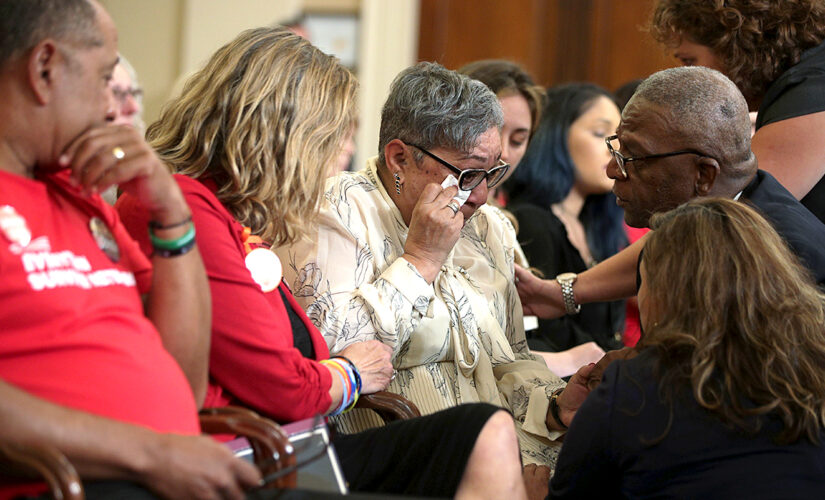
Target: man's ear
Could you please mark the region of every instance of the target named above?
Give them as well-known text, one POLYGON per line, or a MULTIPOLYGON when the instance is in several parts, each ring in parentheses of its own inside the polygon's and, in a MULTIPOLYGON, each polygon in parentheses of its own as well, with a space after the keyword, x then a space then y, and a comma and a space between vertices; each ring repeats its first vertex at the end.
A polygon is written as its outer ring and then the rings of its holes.
POLYGON ((33 94, 38 102, 42 105, 51 101, 55 87, 55 83, 60 76, 60 72, 63 71, 63 62, 65 58, 60 52, 55 41, 50 39, 45 39, 36 45, 29 53, 27 68, 27 79, 33 94))
POLYGON ((694 190, 697 196, 707 196, 711 191, 718 175, 720 171, 720 167, 716 159, 708 157, 700 157, 696 165, 696 173, 694 190))
POLYGON ((402 181, 410 160, 407 149, 402 141, 398 139, 394 139, 384 146, 384 154, 386 165, 390 173, 394 175, 397 174, 401 177, 402 181))

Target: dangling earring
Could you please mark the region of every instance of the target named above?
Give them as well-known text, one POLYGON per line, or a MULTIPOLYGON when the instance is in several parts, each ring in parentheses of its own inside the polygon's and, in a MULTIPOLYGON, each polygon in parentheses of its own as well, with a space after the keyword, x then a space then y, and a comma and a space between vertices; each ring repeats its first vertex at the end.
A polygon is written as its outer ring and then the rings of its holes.
POLYGON ((396 174, 395 172, 394 177, 394 179, 396 192, 399 196, 401 193, 401 186, 402 186, 400 177, 397 172, 396 174))

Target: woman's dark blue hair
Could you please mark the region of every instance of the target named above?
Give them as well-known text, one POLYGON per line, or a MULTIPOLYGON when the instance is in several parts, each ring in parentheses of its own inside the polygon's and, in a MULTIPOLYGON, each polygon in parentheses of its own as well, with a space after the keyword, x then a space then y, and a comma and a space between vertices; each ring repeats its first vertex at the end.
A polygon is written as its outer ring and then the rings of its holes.
MULTIPOLYGON (((575 182, 576 170, 568 149, 568 133, 572 123, 588 110, 597 98, 604 96, 615 102, 614 97, 606 90, 596 85, 587 83, 572 83, 549 88, 546 102, 539 125, 518 167, 503 187, 510 200, 525 201, 546 207, 562 201, 569 193, 575 182)), ((586 198, 580 217, 586 233, 587 241, 594 258, 600 261, 614 254, 628 242, 622 223, 624 213, 616 204, 615 196, 609 192, 604 194, 591 195, 586 198)))

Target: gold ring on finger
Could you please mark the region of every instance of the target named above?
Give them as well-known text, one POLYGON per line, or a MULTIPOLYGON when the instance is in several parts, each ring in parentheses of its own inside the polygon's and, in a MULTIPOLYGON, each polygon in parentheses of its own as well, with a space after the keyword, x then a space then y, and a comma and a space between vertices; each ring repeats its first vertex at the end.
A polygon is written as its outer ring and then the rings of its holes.
POLYGON ((117 146, 112 149, 112 154, 117 161, 119 161, 126 157, 125 151, 119 146, 117 146))

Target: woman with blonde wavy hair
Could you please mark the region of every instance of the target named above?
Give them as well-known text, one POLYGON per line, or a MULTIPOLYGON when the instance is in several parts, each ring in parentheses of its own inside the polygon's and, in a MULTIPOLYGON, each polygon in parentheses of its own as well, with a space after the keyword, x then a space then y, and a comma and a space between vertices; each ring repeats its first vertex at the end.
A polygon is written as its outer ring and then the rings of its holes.
POLYGON ((825 490, 825 449, 822 442, 825 408, 825 297, 773 227, 745 203, 716 198, 694 199, 673 211, 653 216, 651 236, 644 249, 640 272, 639 306, 643 331, 636 358, 611 363, 601 383, 579 410, 568 432, 550 488, 553 498, 819 498, 825 490))
POLYGON ((751 111, 758 111, 752 143, 760 168, 769 172, 787 189, 821 220, 825 223, 825 150, 821 146, 825 138, 825 94, 821 91, 825 83, 825 3, 821 0, 657 0, 649 29, 657 40, 672 49, 674 56, 684 65, 700 65, 719 70, 734 82, 746 98, 751 111))
MULTIPOLYGON (((269 249, 298 240, 313 226, 326 176, 355 117, 356 80, 348 70, 303 39, 282 28, 261 28, 246 31, 221 49, 188 81, 180 95, 169 102, 147 133, 150 143, 173 171, 191 209, 212 295, 212 325, 209 387, 205 406, 243 405, 284 424, 316 415, 336 415, 353 407, 359 395, 385 389, 393 373, 389 348, 375 340, 357 343, 330 359, 326 343, 281 279, 281 264, 269 249)), ((509 415, 490 405, 466 405, 450 411, 352 435, 338 435, 334 441, 346 479, 353 490, 480 498, 524 497, 514 426, 509 415), (482 459, 490 454, 501 457, 499 462, 482 459)), ((116 205, 126 226, 147 253, 152 249, 145 229, 149 217, 135 198, 126 196, 116 205)))

